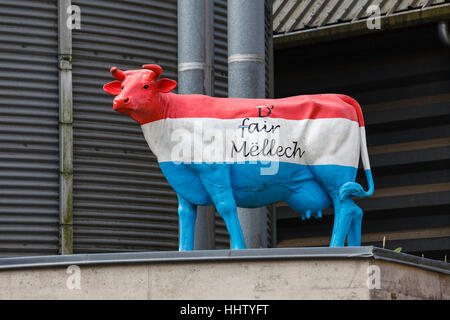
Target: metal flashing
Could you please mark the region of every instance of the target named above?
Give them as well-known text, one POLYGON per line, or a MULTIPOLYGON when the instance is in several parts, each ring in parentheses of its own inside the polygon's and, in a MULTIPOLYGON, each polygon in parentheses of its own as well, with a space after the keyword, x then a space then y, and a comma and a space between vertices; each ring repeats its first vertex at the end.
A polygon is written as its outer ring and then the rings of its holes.
POLYGON ((210 262, 219 262, 265 260, 308 259, 370 259, 390 261, 430 270, 450 275, 450 263, 423 258, 376 247, 369 246, 365 247, 340 247, 336 248, 320 247, 254 249, 238 250, 202 250, 181 252, 175 251, 142 252, 124 253, 86 254, 22 257, 0 258, 0 270, 12 269, 69 266, 70 265, 94 265, 130 263, 177 263, 210 262))

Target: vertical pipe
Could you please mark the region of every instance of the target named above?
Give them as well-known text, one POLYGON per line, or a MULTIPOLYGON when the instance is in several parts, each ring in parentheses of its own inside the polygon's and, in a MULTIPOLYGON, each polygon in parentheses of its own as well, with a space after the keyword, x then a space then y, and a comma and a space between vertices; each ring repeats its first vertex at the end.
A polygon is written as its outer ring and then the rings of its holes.
MULTIPOLYGON (((213 71, 212 67, 213 55, 213 11, 214 5, 212 0, 178 0, 178 94, 202 94, 213 95, 213 71)), ((211 205, 207 207, 198 207, 197 212, 196 228, 194 244, 194 249, 198 250, 211 249, 215 249, 215 222, 214 209, 211 205)))
POLYGON ((265 98, 265 59, 264 0, 228 0, 228 51, 229 97, 246 98, 265 98))
POLYGON ((59 104, 59 156, 60 160, 59 169, 59 204, 60 254, 73 254, 73 134, 72 87, 72 32, 68 25, 67 20, 71 13, 66 11, 71 7, 71 0, 60 0, 58 3, 58 52, 59 104))
MULTIPOLYGON (((228 75, 229 79, 228 84, 228 89, 229 97, 240 98, 265 98, 265 27, 264 0, 228 0, 228 75)), ((248 209, 238 208, 238 214, 247 247, 252 248, 267 247, 267 216, 265 208, 248 209)))

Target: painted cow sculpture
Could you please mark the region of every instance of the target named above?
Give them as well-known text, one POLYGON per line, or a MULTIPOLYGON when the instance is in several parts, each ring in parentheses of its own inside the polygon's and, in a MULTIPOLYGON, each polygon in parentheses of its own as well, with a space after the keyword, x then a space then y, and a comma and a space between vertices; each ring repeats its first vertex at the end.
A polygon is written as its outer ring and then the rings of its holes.
POLYGON ((279 99, 253 99, 215 98, 203 95, 180 95, 169 92, 176 87, 176 82, 169 79, 159 79, 163 69, 157 65, 145 65, 139 70, 121 71, 115 67, 111 68, 111 73, 117 80, 104 85, 104 91, 116 96, 113 102, 114 110, 129 115, 140 124, 149 147, 157 158, 161 169, 170 184, 177 193, 179 202, 180 234, 179 250, 193 250, 197 206, 214 204, 217 210, 224 220, 231 238, 231 249, 245 249, 245 244, 237 213, 237 207, 259 207, 282 201, 305 217, 322 217, 322 211, 333 204, 335 211, 334 225, 330 246, 344 246, 346 238, 349 246, 359 246, 361 241, 362 210, 353 202, 352 197, 368 197, 374 192, 374 186, 368 156, 362 111, 358 103, 348 96, 336 94, 305 95, 279 99), (368 183, 368 191, 355 181, 360 155, 362 159, 368 183))

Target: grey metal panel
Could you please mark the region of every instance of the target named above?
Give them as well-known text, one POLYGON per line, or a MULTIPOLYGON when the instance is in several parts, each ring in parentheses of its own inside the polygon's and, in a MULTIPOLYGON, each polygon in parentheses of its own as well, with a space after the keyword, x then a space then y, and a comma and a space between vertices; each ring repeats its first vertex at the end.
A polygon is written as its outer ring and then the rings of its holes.
POLYGON ((58 250, 58 110, 57 37, 57 10, 56 1, 11 1, 0 2, 0 143, 0 256, 57 254, 58 250))
POLYGON ((117 66, 122 69, 139 69, 145 63, 156 63, 163 67, 163 77, 177 80, 177 14, 176 1, 147 1, 141 0, 125 1, 98 1, 80 0, 71 2, 81 8, 81 30, 73 30, 74 146, 74 253, 158 250, 173 250, 178 248, 178 222, 176 194, 168 184, 146 143, 139 125, 127 116, 114 112, 112 108, 112 96, 101 90, 104 84, 114 80, 109 73, 110 67, 117 66))

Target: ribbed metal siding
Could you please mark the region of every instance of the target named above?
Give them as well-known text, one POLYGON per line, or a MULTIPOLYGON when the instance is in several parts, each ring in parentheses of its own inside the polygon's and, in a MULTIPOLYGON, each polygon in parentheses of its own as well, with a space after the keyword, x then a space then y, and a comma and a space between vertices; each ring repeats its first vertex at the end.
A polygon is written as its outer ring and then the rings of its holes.
POLYGON ((176 1, 91 1, 85 0, 71 2, 81 7, 81 30, 73 30, 74 137, 74 253, 94 252, 158 250, 174 250, 178 248, 178 229, 177 198, 161 172, 144 139, 139 125, 127 116, 113 111, 112 106, 113 97, 102 91, 102 86, 113 79, 109 73, 109 67, 116 66, 122 69, 137 69, 146 63, 157 63, 163 67, 163 77, 177 80, 177 16, 176 1))
MULTIPOLYGON (((214 0, 214 96, 219 97, 228 97, 228 55, 227 32, 227 0, 214 0)), ((215 211, 215 231, 216 249, 230 249, 230 240, 225 223, 221 216, 215 211)))
POLYGON ((0 173, 0 256, 54 254, 58 253, 58 127, 58 84, 57 61, 57 10, 56 1, 11 1, 0 1, 0 173))
POLYGON ((228 97, 228 60, 227 27, 227 4, 226 0, 214 0, 214 81, 215 97, 228 97))

